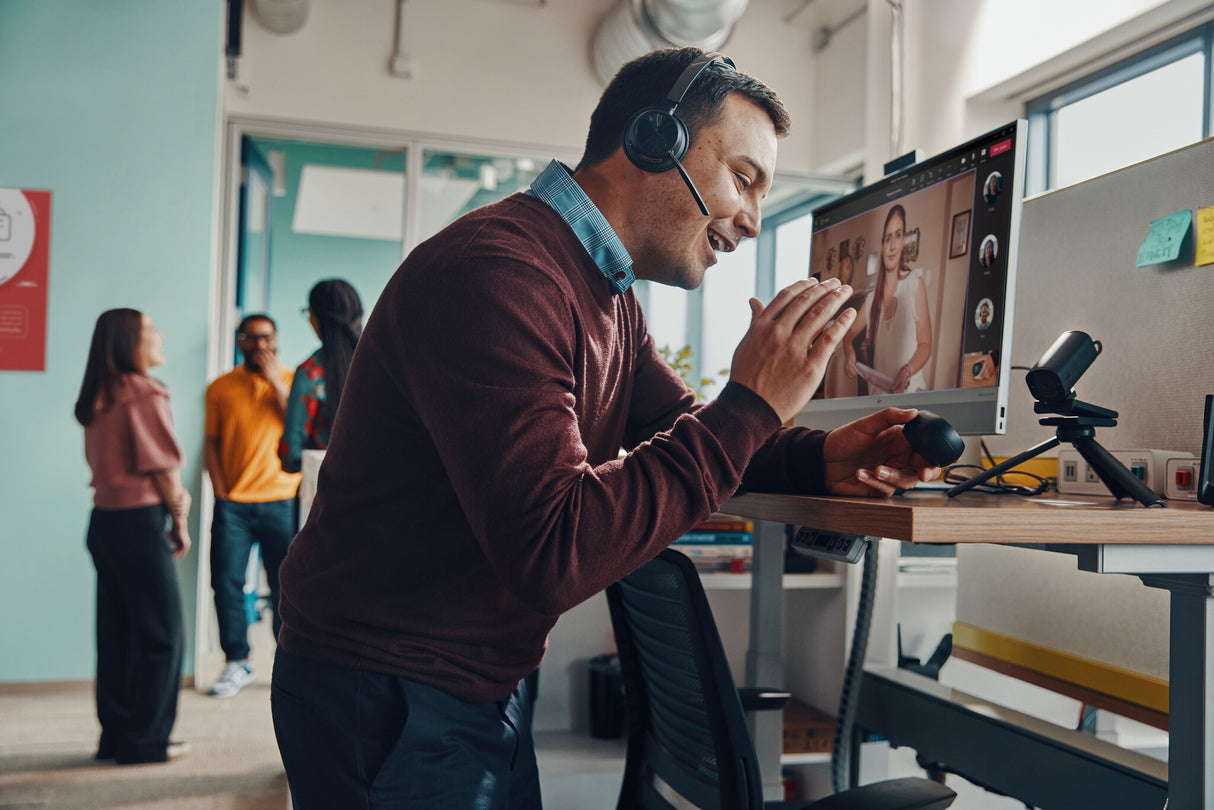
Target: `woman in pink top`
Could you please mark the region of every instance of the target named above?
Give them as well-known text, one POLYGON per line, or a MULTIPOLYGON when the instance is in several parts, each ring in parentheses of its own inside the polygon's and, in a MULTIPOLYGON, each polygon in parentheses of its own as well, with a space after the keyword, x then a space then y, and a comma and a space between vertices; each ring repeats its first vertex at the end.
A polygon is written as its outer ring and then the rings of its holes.
POLYGON ((168 742, 176 714, 184 644, 183 612, 174 560, 186 554, 191 543, 186 525, 191 500, 179 477, 184 455, 174 435, 167 388, 146 374, 150 368, 164 363, 163 336, 147 316, 131 308, 105 311, 96 323, 74 416, 84 428, 85 456, 91 470, 94 501, 86 542, 97 572, 96 637, 97 656, 96 699, 98 716, 102 730, 96 758, 126 764, 166 761, 184 753, 185 744, 168 742))

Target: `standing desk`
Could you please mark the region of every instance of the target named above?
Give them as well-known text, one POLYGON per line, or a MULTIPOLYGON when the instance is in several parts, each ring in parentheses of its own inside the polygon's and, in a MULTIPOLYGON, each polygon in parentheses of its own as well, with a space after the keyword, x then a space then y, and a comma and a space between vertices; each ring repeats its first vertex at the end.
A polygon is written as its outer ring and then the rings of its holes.
MULTIPOLYGON (((1148 586, 1167 590, 1170 595, 1170 700, 1168 785, 1169 807, 1178 810, 1214 810, 1214 582, 1214 509, 1192 502, 1170 501, 1168 508, 1145 508, 1133 501, 1119 502, 1109 497, 1057 495, 1036 498, 968 492, 952 499, 940 491, 912 492, 889 499, 817 497, 750 493, 731 498, 722 510, 760 521, 757 525, 746 683, 783 684, 781 594, 784 524, 920 543, 992 543, 1016 545, 1075 555, 1079 570, 1136 575, 1148 586)), ((765 767, 779 761, 780 719, 755 717, 756 752, 765 767)))

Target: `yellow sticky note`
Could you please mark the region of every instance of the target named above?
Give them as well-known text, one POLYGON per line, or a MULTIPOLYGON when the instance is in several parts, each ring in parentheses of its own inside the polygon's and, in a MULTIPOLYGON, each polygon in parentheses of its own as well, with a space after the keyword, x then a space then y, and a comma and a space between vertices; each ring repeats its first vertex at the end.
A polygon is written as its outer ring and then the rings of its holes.
POLYGON ((1198 266, 1214 264, 1214 206, 1199 209, 1196 213, 1197 222, 1196 235, 1196 257, 1195 264, 1198 266))

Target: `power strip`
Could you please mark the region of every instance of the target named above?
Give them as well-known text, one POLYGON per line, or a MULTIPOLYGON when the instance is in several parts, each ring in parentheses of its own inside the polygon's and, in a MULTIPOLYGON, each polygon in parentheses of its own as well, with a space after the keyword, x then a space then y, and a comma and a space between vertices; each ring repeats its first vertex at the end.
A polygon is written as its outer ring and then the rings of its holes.
MULTIPOLYGON (((1191 487, 1194 494, 1188 497, 1196 498, 1196 472, 1197 462, 1190 453, 1150 449, 1133 450, 1110 450, 1110 454, 1153 491, 1166 498, 1173 497, 1168 491, 1168 483, 1172 474, 1168 472, 1169 462, 1188 459, 1191 465, 1191 487)), ((1102 495, 1109 495, 1109 489, 1075 448, 1064 448, 1059 450, 1057 488, 1060 493, 1102 495)))
POLYGON ((800 527, 790 544, 794 550, 804 555, 856 564, 862 557, 872 541, 866 536, 825 530, 820 530, 807 527, 800 527))

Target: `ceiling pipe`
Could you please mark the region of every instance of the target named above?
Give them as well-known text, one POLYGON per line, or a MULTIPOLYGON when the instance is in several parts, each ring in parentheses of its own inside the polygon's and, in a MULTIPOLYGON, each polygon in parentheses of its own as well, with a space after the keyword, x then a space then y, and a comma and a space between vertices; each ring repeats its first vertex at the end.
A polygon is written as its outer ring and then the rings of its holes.
POLYGON ((891 58, 890 156, 897 156, 903 154, 904 150, 903 142, 905 125, 903 64, 904 38, 903 0, 887 0, 892 9, 891 42, 890 46, 891 58))
POLYGON ((596 74, 605 85, 622 65, 635 58, 655 50, 668 47, 696 46, 709 51, 719 50, 729 39, 737 22, 747 7, 749 0, 618 0, 599 21, 591 40, 591 57, 596 74))

